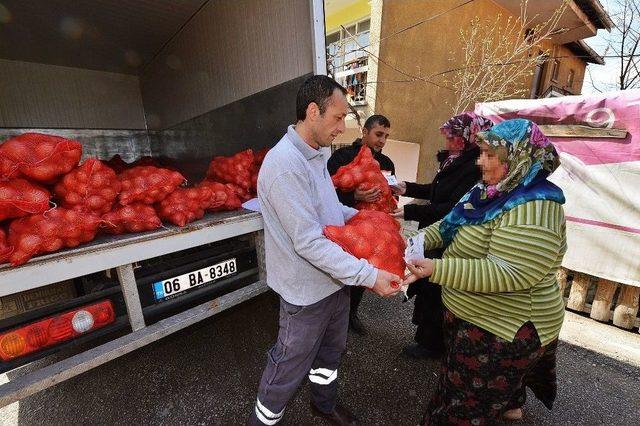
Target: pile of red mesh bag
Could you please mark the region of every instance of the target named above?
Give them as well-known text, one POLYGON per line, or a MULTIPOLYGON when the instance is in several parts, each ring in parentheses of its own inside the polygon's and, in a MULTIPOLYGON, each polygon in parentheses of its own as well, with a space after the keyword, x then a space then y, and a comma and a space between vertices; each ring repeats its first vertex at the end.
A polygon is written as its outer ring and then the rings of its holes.
POLYGON ((0 182, 0 221, 12 218, 17 218, 33 214, 42 213, 49 209, 49 204, 50 194, 45 188, 22 179, 14 179, 4 182, 0 182))
POLYGON ((14 250, 9 259, 14 266, 26 263, 31 257, 43 253, 53 252, 65 247, 75 247, 82 243, 92 241, 95 237, 100 221, 100 217, 90 212, 61 208, 56 208, 41 214, 33 215, 14 220, 10 225, 8 240, 14 250))
POLYGON ((397 203, 394 197, 386 179, 382 173, 379 164, 374 158, 370 150, 367 146, 363 146, 354 160, 350 163, 344 166, 340 167, 332 179, 335 187, 344 192, 351 192, 358 188, 362 190, 370 190, 377 186, 381 191, 381 195, 378 201, 372 203, 358 202, 355 207, 360 210, 375 210, 389 213, 393 211, 397 208, 397 203))
POLYGON ((88 209, 97 213, 101 214, 109 212, 121 189, 121 183, 113 170, 95 158, 89 158, 81 165, 67 174, 55 185, 54 192, 57 198, 65 208, 81 208, 88 209))
POLYGON ((163 200, 156 206, 157 212, 160 218, 176 225, 183 226, 192 221, 202 218, 206 209, 210 206, 212 195, 210 189, 204 186, 189 188, 178 188, 163 200))
POLYGON ((402 279, 405 274, 405 266, 404 253, 406 245, 400 233, 400 225, 389 215, 383 212, 362 210, 343 226, 325 226, 324 235, 339 245, 347 252, 360 259, 365 259, 374 266, 397 275, 402 279))
POLYGON ((53 183, 57 177, 71 171, 78 163, 82 154, 82 147, 79 142, 56 136, 34 133, 26 133, 21 135, 10 138, 0 145, 0 179, 4 180, 17 177, 24 177, 42 183, 53 183))
POLYGON ((230 188, 228 184, 223 184, 218 182, 208 181, 203 181, 197 186, 208 188, 211 192, 211 197, 206 210, 212 212, 237 210, 241 208, 242 202, 233 189, 230 188))
POLYGON ((161 227, 162 223, 153 206, 140 203, 134 203, 126 206, 119 206, 102 216, 102 222, 101 226, 106 233, 115 234, 132 233, 155 230, 161 227))
POLYGON ((125 162, 119 154, 117 154, 107 161, 105 161, 105 164, 110 168, 117 174, 119 174, 128 168, 130 167, 129 163, 125 162))
POLYGON ((226 183, 234 184, 247 191, 250 191, 252 186, 252 176, 255 172, 254 155, 252 150, 249 149, 238 153, 230 157, 226 157, 218 156, 213 158, 209 165, 206 176, 210 180, 226 183))
POLYGON ((152 166, 139 166, 124 171, 118 176, 122 184, 121 192, 119 196, 119 204, 126 205, 136 202, 141 202, 144 204, 152 204, 163 200, 185 181, 185 178, 178 172, 152 166))
POLYGON ((6 233, 4 229, 0 228, 0 264, 8 261, 9 257, 13 251, 13 247, 8 243, 6 233))
MULTIPOLYGON (((251 191, 253 190, 248 190, 237 185, 230 183, 225 184, 225 186, 231 191, 236 194, 237 197, 243 202, 250 200, 250 199, 254 198, 254 192, 251 191)), ((256 177, 257 179, 257 174, 256 177)))

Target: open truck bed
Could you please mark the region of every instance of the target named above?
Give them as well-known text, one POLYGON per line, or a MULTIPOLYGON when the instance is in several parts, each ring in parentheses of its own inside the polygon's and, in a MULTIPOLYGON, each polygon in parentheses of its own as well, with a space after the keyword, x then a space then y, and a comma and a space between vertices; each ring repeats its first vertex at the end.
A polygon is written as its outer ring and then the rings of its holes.
MULTIPOLYGON (((25 2, 14 0, 2 2, 12 19, 0 26, 0 83, 0 142, 16 134, 37 131, 75 139, 83 144, 83 159, 92 156, 105 160, 118 153, 128 162, 147 155, 169 162, 193 182, 201 180, 212 156, 273 146, 295 119, 295 94, 301 82, 310 75, 326 73, 323 0, 248 0, 234 3, 215 0, 164 0, 125 2, 116 0, 81 2, 67 0, 25 2)), ((100 238, 76 248, 40 256, 19 267, 0 265, 0 298, 17 297, 29 292, 44 291, 55 283, 72 280, 75 287, 84 289, 83 297, 54 303, 0 320, 0 334, 102 297, 110 298, 115 306, 114 333, 96 333, 102 343, 96 345, 89 332, 73 343, 75 355, 15 378, 0 386, 0 406, 4 406, 116 358, 266 291, 261 215, 243 209, 234 212, 211 214, 182 228, 167 226, 153 232, 100 238), (151 287, 159 281, 214 264, 237 256, 238 272, 173 298, 159 299, 151 287)), ((6 372, 33 359, 0 361, 0 372, 6 372)), ((39 358, 64 348, 61 344, 41 353, 39 358)))

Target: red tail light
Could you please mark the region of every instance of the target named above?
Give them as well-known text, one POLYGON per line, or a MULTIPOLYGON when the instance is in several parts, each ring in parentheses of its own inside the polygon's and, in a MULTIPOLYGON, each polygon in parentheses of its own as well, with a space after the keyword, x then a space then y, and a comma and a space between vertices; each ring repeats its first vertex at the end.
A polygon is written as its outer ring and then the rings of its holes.
POLYGON ((84 306, 4 333, 0 335, 0 357, 4 362, 31 353, 103 327, 115 321, 115 314, 113 306, 109 299, 95 304, 84 306))

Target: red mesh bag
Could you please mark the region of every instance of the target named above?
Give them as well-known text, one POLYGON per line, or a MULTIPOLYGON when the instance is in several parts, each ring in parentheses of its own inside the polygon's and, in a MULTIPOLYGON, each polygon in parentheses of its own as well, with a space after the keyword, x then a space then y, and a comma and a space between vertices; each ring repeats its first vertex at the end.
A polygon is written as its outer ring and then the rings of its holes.
POLYGON ((114 234, 133 233, 153 230, 161 227, 162 223, 153 206, 140 203, 134 203, 126 206, 118 206, 113 210, 103 215, 101 226, 106 233, 114 234))
POLYGON ((26 133, 9 139, 0 145, 0 179, 5 180, 15 177, 26 177, 32 180, 43 183, 53 183, 57 177, 71 171, 78 163, 82 154, 82 147, 79 142, 56 136, 34 133, 26 133))
POLYGON ((361 259, 365 259, 374 266, 392 273, 404 278, 406 266, 404 256, 406 245, 400 233, 400 226, 390 215, 380 212, 361 211, 344 226, 325 226, 324 235, 339 245, 347 252, 361 259))
POLYGON ((104 163, 110 168, 117 174, 119 174, 125 170, 130 167, 129 163, 125 162, 118 153, 109 160, 104 163))
POLYGON ((7 239, 6 231, 0 227, 0 264, 4 263, 8 261, 10 256, 13 251, 13 247, 9 243, 7 239))
POLYGON ((157 212, 160 218, 176 225, 183 226, 204 216, 205 211, 211 203, 212 194, 209 188, 202 186, 190 188, 178 188, 156 206, 157 212))
POLYGON ((229 186, 218 182, 208 181, 203 181, 197 186, 208 188, 211 192, 211 196, 210 201, 206 210, 214 212, 223 211, 228 211, 240 209, 242 202, 233 189, 229 188, 229 186))
POLYGON ((66 208, 85 208, 99 214, 103 214, 109 212, 121 189, 121 183, 113 170, 95 158, 89 158, 81 165, 67 174, 55 185, 54 192, 56 198, 60 201, 62 206, 66 208))
POLYGON ((265 157, 269 150, 269 148, 265 148, 255 153, 254 158, 254 169, 252 173, 251 180, 251 190, 253 194, 257 194, 257 183, 259 171, 265 157))
POLYGON ((136 202, 141 202, 145 204, 152 204, 163 200, 186 180, 179 172, 152 166, 139 166, 127 170, 118 175, 122 185, 119 201, 120 205, 127 205, 136 202))
POLYGON ((381 190, 381 197, 376 203, 358 202, 355 207, 360 210, 375 210, 389 213, 393 211, 397 208, 397 203, 394 197, 386 179, 382 173, 379 164, 374 158, 370 150, 367 146, 363 146, 354 160, 350 163, 344 166, 340 167, 332 179, 335 187, 342 191, 351 192, 358 188, 362 190, 368 190, 376 187, 381 190))
POLYGON ((224 184, 228 187, 227 188, 234 192, 242 202, 245 202, 255 197, 254 192, 251 191, 238 186, 237 185, 228 183, 229 184, 224 184))
POLYGON ((25 217, 12 221, 9 228, 9 243, 15 248, 10 257, 10 262, 15 266, 25 263, 32 257, 42 253, 53 252, 65 247, 75 247, 82 243, 94 240, 100 221, 100 217, 91 212, 61 208, 56 208, 44 213, 25 217))
POLYGON ((230 157, 226 157, 218 156, 213 158, 210 164, 206 175, 208 179, 218 181, 224 183, 232 183, 248 191, 251 189, 252 176, 255 170, 253 150, 249 149, 238 153, 230 157))
POLYGON ((264 148, 264 149, 257 151, 254 155, 254 164, 259 168, 262 164, 266 155, 270 149, 271 148, 264 148))
POLYGON ((0 182, 0 221, 11 218, 17 218, 33 214, 42 213, 49 209, 49 205, 50 193, 45 188, 22 179, 15 179, 5 182, 0 182))

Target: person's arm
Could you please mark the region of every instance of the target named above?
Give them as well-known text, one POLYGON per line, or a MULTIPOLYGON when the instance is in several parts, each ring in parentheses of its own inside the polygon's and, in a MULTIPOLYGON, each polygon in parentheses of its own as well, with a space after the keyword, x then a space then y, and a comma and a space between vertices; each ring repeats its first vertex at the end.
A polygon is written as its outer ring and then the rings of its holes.
MULTIPOLYGON (((434 260, 433 271, 429 280, 449 288, 478 293, 496 293, 520 291, 528 289, 538 283, 555 266, 563 244, 561 232, 543 225, 541 217, 538 223, 527 225, 508 225, 509 221, 502 220, 503 225, 492 232, 487 258, 480 259, 450 258, 434 260)), ((555 214, 555 218, 549 218, 549 222, 557 223, 562 220, 560 205, 549 208, 549 214, 555 214)))
POLYGON ((434 202, 425 205, 407 204, 404 208, 404 216, 405 220, 409 220, 421 222, 432 223, 441 219, 449 213, 457 203, 478 181, 478 172, 475 170, 467 173, 460 179, 455 188, 450 194, 446 201, 434 203, 434 202))
POLYGON ((310 195, 310 189, 307 176, 299 173, 291 172, 286 172, 276 178, 269 189, 267 196, 277 215, 280 224, 291 239, 295 250, 300 256, 335 279, 347 285, 373 287, 376 281, 378 270, 367 262, 356 258, 328 239, 323 234, 323 229, 316 211, 313 207, 314 203, 310 195))
POLYGON ((410 233, 407 236, 407 238, 411 238, 419 235, 420 234, 424 234, 424 251, 431 250, 443 247, 443 242, 442 237, 440 233, 440 226, 441 220, 429 226, 410 233))
POLYGON ((358 210, 342 204, 342 210, 345 223, 349 221, 354 216, 358 213, 358 210))
POLYGON ((431 196, 431 192, 432 184, 421 184, 409 182, 405 182, 406 184, 406 190, 403 196, 418 199, 429 200, 431 196))

